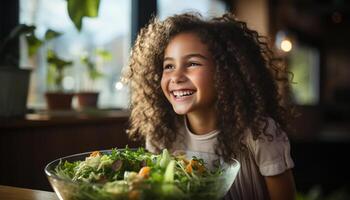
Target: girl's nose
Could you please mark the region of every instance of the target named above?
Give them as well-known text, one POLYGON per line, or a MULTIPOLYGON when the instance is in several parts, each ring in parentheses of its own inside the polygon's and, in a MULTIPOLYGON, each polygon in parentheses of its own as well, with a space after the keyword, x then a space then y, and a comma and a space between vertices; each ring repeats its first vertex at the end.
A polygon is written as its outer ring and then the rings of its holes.
POLYGON ((178 69, 176 70, 172 73, 172 74, 170 78, 171 78, 171 82, 174 83, 181 83, 186 81, 186 77, 182 69, 178 69))

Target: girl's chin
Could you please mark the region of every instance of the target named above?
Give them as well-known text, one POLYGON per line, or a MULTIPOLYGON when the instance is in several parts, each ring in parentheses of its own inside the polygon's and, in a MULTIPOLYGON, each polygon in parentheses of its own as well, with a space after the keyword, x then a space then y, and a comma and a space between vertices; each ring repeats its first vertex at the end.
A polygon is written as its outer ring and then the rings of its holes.
POLYGON ((175 113, 179 115, 186 115, 188 112, 189 111, 177 110, 174 109, 175 113))
POLYGON ((189 113, 190 109, 190 108, 186 106, 187 107, 183 106, 173 106, 173 109, 176 114, 181 115, 185 115, 189 113))

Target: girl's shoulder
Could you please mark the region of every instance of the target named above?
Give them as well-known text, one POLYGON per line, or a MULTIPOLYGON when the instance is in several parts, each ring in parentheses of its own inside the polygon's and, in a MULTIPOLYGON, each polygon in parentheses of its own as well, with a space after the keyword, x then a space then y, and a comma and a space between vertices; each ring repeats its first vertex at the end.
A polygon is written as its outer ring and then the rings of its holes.
POLYGON ((267 121, 266 133, 260 135, 256 138, 253 137, 253 134, 249 128, 244 135, 244 141, 250 153, 259 169, 260 173, 265 176, 269 176, 276 175, 281 173, 287 169, 292 168, 294 164, 290 154, 290 145, 289 140, 286 133, 278 128, 278 124, 270 117, 267 121))
POLYGON ((287 134, 282 130, 278 124, 274 119, 270 117, 265 117, 263 123, 261 123, 260 128, 262 129, 262 133, 256 137, 255 138, 251 128, 247 128, 244 134, 243 134, 245 139, 248 140, 288 140, 287 134))
POLYGON ((287 135, 279 126, 273 118, 267 117, 266 120, 266 124, 263 124, 262 127, 263 133, 262 133, 256 137, 250 128, 247 128, 244 134, 243 135, 243 140, 244 144, 246 144, 248 148, 252 150, 256 150, 257 148, 261 148, 261 146, 267 146, 271 145, 275 146, 288 144, 289 146, 289 140, 287 135))

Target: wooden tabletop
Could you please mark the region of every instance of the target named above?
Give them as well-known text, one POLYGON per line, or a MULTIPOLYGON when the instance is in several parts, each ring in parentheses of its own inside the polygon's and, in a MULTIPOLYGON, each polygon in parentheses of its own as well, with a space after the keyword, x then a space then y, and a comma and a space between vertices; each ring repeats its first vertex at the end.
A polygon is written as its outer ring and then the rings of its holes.
POLYGON ((15 187, 6 186, 0 185, 0 199, 3 200, 58 200, 58 198, 55 193, 51 192, 37 190, 27 189, 15 187))

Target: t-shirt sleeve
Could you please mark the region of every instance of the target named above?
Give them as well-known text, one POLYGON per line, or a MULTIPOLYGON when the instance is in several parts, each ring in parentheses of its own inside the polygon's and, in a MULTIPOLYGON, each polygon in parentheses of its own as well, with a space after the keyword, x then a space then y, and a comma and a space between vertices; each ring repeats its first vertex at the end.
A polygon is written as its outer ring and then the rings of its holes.
POLYGON ((289 169, 294 167, 294 163, 291 157, 290 152, 290 144, 287 136, 285 132, 281 132, 281 134, 276 135, 276 124, 274 120, 270 119, 269 118, 268 123, 267 132, 273 136, 272 140, 267 136, 261 135, 259 139, 253 140, 251 134, 248 142, 249 146, 253 154, 255 161, 258 166, 260 173, 264 176, 272 176, 280 174, 289 169))

